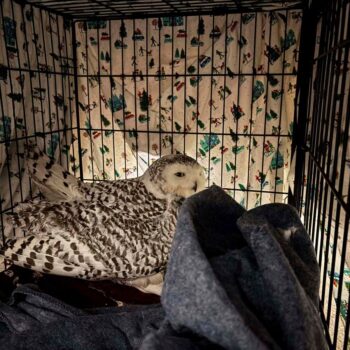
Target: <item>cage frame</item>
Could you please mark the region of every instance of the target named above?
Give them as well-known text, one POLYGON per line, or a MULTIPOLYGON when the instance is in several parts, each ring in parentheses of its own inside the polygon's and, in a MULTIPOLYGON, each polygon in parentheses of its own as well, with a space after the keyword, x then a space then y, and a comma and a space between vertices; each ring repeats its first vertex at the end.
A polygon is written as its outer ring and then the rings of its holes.
MULTIPOLYGON (((318 19, 324 16, 328 1, 323 0, 319 1, 311 1, 310 7, 307 1, 300 2, 297 6, 289 9, 301 9, 303 13, 302 32, 299 52, 299 64, 297 78, 297 92, 294 121, 299 131, 293 134, 292 152, 296 158, 294 189, 289 189, 288 201, 302 214, 303 210, 303 200, 310 198, 310 188, 304 189, 305 162, 308 156, 309 163, 316 167, 312 170, 311 177, 318 183, 324 183, 325 188, 329 188, 335 201, 345 210, 348 222, 350 215, 350 208, 334 186, 334 180, 329 177, 325 168, 318 163, 316 155, 312 153, 312 149, 307 143, 307 137, 310 102, 310 93, 313 83, 312 79, 315 62, 313 55, 316 43, 316 34, 318 19)), ((232 13, 244 13, 264 11, 267 10, 262 8, 245 8, 240 1, 234 1, 235 9, 223 5, 210 10, 203 10, 193 13, 188 13, 174 9, 175 13, 166 15, 170 17, 198 15, 226 15, 232 13)), ((72 23, 72 40, 76 43, 76 23, 94 18, 100 15, 91 13, 86 17, 76 17, 70 13, 65 14, 58 8, 47 8, 44 4, 59 3, 58 0, 35 1, 13 0, 23 5, 28 4, 60 16, 65 15, 72 23)), ((329 324, 329 311, 325 314, 321 299, 320 302, 320 313, 329 347, 335 350, 337 337, 337 325, 333 336, 333 340, 328 328, 329 324)), ((321 214, 316 213, 316 208, 326 208, 324 199, 321 194, 320 199, 321 204, 313 203, 308 210, 307 224, 310 229, 310 233, 315 230, 315 224, 321 214)), ((146 14, 127 14, 117 13, 113 15, 101 15, 101 19, 108 21, 116 19, 142 19, 155 18, 154 13, 146 14)), ((78 73, 76 49, 73 50, 74 70, 73 76, 75 86, 78 87, 78 73)), ((324 53, 324 57, 345 47, 349 49, 349 40, 334 47, 324 53)), ((78 99, 76 98, 76 107, 77 128, 81 131, 80 124, 78 99)), ((345 339, 349 339, 350 317, 346 320, 345 339)), ((338 318, 335 322, 339 323, 340 298, 336 304, 338 318)), ((106 5, 104 1, 92 0, 94 4, 106 5)), ((336 0, 331 3, 343 4, 347 1, 336 0)), ((264 6, 274 3, 273 1, 262 1, 264 6)), ((323 133, 318 131, 317 140, 322 139, 323 133)), ((80 167, 80 178, 84 179, 82 167, 80 167)), ((80 132, 78 132, 78 144, 81 145, 80 132)), ((159 1, 171 5, 174 1, 159 1)), ((79 160, 82 165, 82 159, 79 151, 79 160)), ((159 13, 158 19, 165 14, 159 13)), ((317 130, 317 123, 312 126, 317 130)), ((90 3, 87 1, 79 0, 84 3, 90 3)), ((279 9, 266 11, 270 11, 281 11, 279 9)), ((319 238, 315 236, 314 242, 319 238)), ((342 257, 342 265, 345 258, 342 257)), ((150 76, 147 71, 146 76, 150 76)), ((334 263, 332 269, 334 273, 334 263)))

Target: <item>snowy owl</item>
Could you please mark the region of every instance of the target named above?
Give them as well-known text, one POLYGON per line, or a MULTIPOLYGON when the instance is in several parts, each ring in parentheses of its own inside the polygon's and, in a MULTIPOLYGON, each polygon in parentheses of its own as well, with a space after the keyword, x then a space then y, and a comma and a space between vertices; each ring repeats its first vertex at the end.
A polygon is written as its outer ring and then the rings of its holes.
POLYGON ((183 199, 205 188, 205 177, 203 169, 195 160, 185 155, 170 155, 162 157, 153 163, 142 176, 132 179, 87 184, 79 181, 40 151, 33 151, 27 161, 29 171, 33 180, 38 186, 47 199, 36 202, 30 202, 19 205, 15 213, 9 214, 7 225, 15 229, 17 238, 8 241, 0 254, 13 264, 41 272, 93 280, 111 279, 122 282, 139 278, 152 276, 165 269, 176 225, 177 213, 183 199))

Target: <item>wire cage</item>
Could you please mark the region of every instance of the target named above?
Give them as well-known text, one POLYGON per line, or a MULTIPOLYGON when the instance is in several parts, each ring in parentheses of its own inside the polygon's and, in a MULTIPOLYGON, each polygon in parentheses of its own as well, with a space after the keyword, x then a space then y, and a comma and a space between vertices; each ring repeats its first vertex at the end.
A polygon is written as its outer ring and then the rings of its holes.
POLYGON ((304 53, 303 66, 298 68, 306 73, 300 80, 299 107, 296 114, 299 119, 300 133, 295 139, 295 144, 298 145, 295 190, 295 197, 300 214, 304 217, 305 226, 313 241, 321 269, 320 308, 328 340, 333 348, 349 348, 349 320, 348 316, 349 293, 349 251, 348 246, 349 212, 349 119, 349 36, 350 32, 349 19, 350 4, 346 1, 333 1, 322 4, 316 4, 308 14, 312 29, 302 44, 304 53))
POLYGON ((3 232, 3 214, 14 209, 17 204, 39 195, 25 169, 23 153, 27 142, 35 143, 70 172, 84 181, 107 181, 140 176, 154 159, 169 153, 185 153, 197 159, 207 171, 208 185, 216 184, 222 187, 247 209, 269 202, 288 202, 296 206, 314 243, 321 270, 320 311, 330 348, 347 348, 349 344, 349 321, 347 317, 350 280, 347 249, 349 216, 348 192, 349 76, 349 2, 344 0, 322 1, 297 1, 213 0, 201 1, 157 0, 153 1, 53 0, 1 0, 0 7, 0 67, 0 229, 3 244, 6 238, 3 232))

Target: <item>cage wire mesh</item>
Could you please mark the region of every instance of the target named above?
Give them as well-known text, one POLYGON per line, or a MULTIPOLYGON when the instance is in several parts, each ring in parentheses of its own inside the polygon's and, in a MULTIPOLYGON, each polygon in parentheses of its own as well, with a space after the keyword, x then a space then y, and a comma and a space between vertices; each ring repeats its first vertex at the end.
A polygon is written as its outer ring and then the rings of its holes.
POLYGON ((215 16, 183 16, 139 19, 80 21, 76 23, 78 95, 83 178, 88 181, 135 177, 141 175, 152 159, 170 153, 185 153, 195 158, 207 169, 208 185, 215 183, 228 190, 243 206, 250 207, 269 202, 286 200, 288 192, 288 176, 290 168, 290 149, 292 133, 298 43, 300 32, 301 12, 284 10, 280 12, 237 14, 230 14, 215 16))
POLYGON ((302 160, 300 182, 296 185, 300 188, 299 209, 304 218, 304 222, 314 244, 321 269, 321 281, 320 296, 321 312, 327 332, 328 341, 331 348, 346 349, 350 347, 349 336, 349 322, 348 313, 350 278, 350 257, 348 232, 349 228, 349 178, 350 174, 349 163, 350 156, 349 141, 349 126, 350 118, 349 89, 350 85, 349 64, 349 48, 350 28, 349 21, 350 5, 348 1, 333 1, 325 3, 318 22, 316 47, 312 64, 309 89, 303 92, 308 100, 307 109, 299 110, 299 119, 303 114, 307 116, 306 136, 300 156, 302 160))
MULTIPOLYGON (((348 71, 349 45, 348 1, 335 0, 328 3, 318 22, 318 39, 310 75, 300 76, 299 102, 296 118, 298 130, 294 130, 294 112, 298 66, 307 65, 314 50, 313 42, 305 40, 303 62, 298 63, 300 40, 308 34, 301 30, 302 18, 301 1, 286 1, 282 4, 271 1, 155 1, 153 9, 146 1, 26 1, 2 0, 0 4, 0 103, 0 207, 1 237, 4 243, 3 215, 28 198, 35 198, 38 194, 25 169, 23 154, 24 145, 29 142, 37 143, 46 153, 83 181, 107 181, 140 176, 154 159, 169 153, 185 153, 197 159, 207 171, 208 186, 215 183, 223 188, 245 207, 250 208, 266 203, 287 201, 289 186, 293 187, 294 169, 291 159, 292 141, 297 145, 295 201, 313 241, 322 271, 322 281, 320 293, 322 315, 330 348, 348 348, 349 324, 347 314, 350 282, 348 265, 347 236, 349 216, 348 191, 349 75, 348 71)), ((306 20, 316 21, 317 12, 311 12, 306 20)))
POLYGON ((190 15, 238 12, 251 12, 281 9, 286 9, 301 8, 302 0, 286 0, 282 1, 268 0, 192 0, 188 1, 176 0, 138 0, 134 1, 126 0, 119 0, 115 1, 105 0, 67 0, 63 1, 57 0, 29 0, 25 2, 50 10, 52 12, 62 13, 75 19, 100 18, 108 19, 109 18, 116 19, 153 17, 165 17, 171 14, 183 14, 190 15))
POLYGON ((1 231, 2 242, 6 242, 3 230, 3 214, 11 210, 19 203, 29 198, 35 198, 38 194, 32 184, 25 169, 23 155, 24 145, 30 142, 37 143, 50 157, 54 157, 66 168, 76 174, 79 158, 71 146, 74 142, 73 132, 76 127, 76 122, 74 94, 74 72, 71 28, 72 22, 61 17, 31 6, 22 6, 14 2, 6 1, 0 1, 0 25, 1 29, 0 52, 0 190, 1 231))

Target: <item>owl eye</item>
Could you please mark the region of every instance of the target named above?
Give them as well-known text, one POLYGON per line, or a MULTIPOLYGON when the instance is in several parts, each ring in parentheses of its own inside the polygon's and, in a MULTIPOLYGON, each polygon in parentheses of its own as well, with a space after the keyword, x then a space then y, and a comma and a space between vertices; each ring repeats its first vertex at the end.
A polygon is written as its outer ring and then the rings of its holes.
POLYGON ((175 176, 180 177, 184 177, 185 175, 186 174, 182 172, 179 172, 175 173, 175 176))

